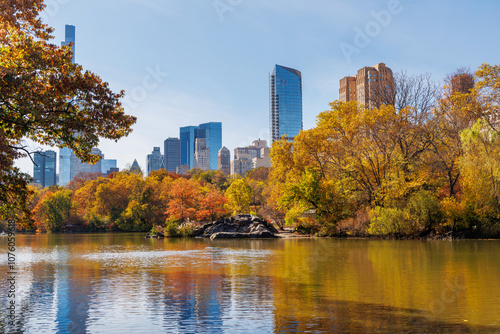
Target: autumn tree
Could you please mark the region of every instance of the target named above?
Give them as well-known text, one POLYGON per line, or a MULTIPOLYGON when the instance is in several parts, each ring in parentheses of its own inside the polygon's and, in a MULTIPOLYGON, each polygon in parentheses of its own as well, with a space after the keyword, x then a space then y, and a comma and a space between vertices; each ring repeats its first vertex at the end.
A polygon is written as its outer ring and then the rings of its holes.
POLYGON ((226 196, 228 200, 227 208, 231 211, 233 215, 237 214, 246 213, 250 213, 250 206, 252 198, 252 189, 244 179, 235 179, 226 191, 226 196))
POLYGON ((13 166, 15 160, 32 154, 31 150, 22 140, 29 139, 38 144, 71 148, 84 162, 95 162, 99 157, 91 155, 91 148, 98 145, 100 137, 116 140, 129 134, 136 118, 125 114, 120 102, 125 92, 114 93, 110 90, 108 84, 91 72, 83 70, 82 66, 72 63, 71 45, 60 47, 50 43, 53 29, 43 24, 39 15, 45 6, 42 0, 15 1, 1 0, 0 5, 0 170, 0 215, 12 214, 21 209, 25 209, 28 196, 26 185, 29 177, 13 166))
POLYGON ((170 190, 170 200, 166 212, 168 215, 178 221, 183 222, 189 219, 195 219, 198 207, 198 200, 200 196, 198 181, 191 179, 179 178, 172 183, 170 190))
POLYGON ((40 225, 45 226, 46 229, 53 232, 60 232, 71 216, 72 204, 71 199, 73 192, 67 189, 62 189, 54 192, 48 192, 38 204, 34 211, 40 225))
POLYGON ((144 181, 141 175, 130 173, 118 173, 114 177, 100 184, 96 189, 95 196, 96 200, 94 205, 95 207, 95 212, 120 229, 127 231, 134 230, 141 230, 138 226, 142 225, 142 221, 135 219, 139 216, 135 215, 137 208, 131 209, 125 212, 129 206, 135 206, 143 189, 144 181), (134 211, 134 215, 129 214, 134 211))
POLYGON ((477 122, 469 129, 463 131, 461 136, 464 147, 464 154, 460 160, 460 165, 463 176, 464 195, 465 199, 474 210, 482 225, 481 227, 486 230, 488 234, 500 234, 500 136, 499 132, 492 130, 487 121, 483 119, 477 122))
POLYGON ((225 207, 226 203, 228 202, 227 199, 221 191, 215 188, 211 188, 205 195, 201 195, 199 201, 199 209, 197 213, 197 219, 202 220, 214 221, 218 219, 226 216, 228 212, 225 207))

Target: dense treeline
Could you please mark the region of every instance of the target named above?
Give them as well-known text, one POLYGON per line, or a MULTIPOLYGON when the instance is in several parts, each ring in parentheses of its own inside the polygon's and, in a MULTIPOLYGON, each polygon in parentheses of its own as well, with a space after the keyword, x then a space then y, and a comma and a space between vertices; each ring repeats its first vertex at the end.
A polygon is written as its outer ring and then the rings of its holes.
POLYGON ((388 95, 375 95, 374 102, 378 102, 379 108, 366 109, 354 102, 332 102, 330 110, 318 114, 316 127, 300 133, 293 143, 282 140, 272 147, 273 168, 270 182, 278 185, 277 207, 285 211, 287 222, 298 221, 310 230, 323 234, 418 235, 452 233, 456 231, 473 230, 477 235, 496 236, 500 235, 500 157, 498 111, 500 100, 500 66, 481 65, 475 76, 461 69, 449 78, 442 94, 426 76, 410 78, 404 74, 397 76, 393 88, 388 95), (302 218, 305 211, 313 212, 316 220, 302 218), (393 103, 388 105, 382 104, 385 100, 393 103))
POLYGON ((148 231, 153 228, 158 231, 166 227, 173 231, 179 225, 186 222, 212 221, 238 213, 251 213, 269 216, 275 215, 265 202, 263 193, 267 187, 268 169, 262 168, 249 172, 246 178, 228 178, 220 171, 203 171, 196 169, 189 171, 188 175, 182 176, 162 170, 153 172, 145 178, 140 170, 130 170, 112 174, 107 177, 89 174, 77 176, 67 187, 32 188, 31 206, 33 215, 33 221, 20 226, 27 230, 50 231, 54 232, 67 231, 148 231))
POLYGON ((252 170, 244 177, 231 178, 218 171, 191 170, 185 177, 159 170, 144 178, 140 171, 129 170, 108 176, 84 175, 76 178, 65 188, 34 189, 30 202, 34 220, 23 228, 53 231, 74 230, 89 231, 156 231, 164 229, 172 236, 187 222, 211 221, 238 213, 252 213, 279 223, 294 224, 299 231, 321 235, 342 235, 423 236, 470 232, 478 236, 500 236, 500 157, 498 111, 500 99, 500 66, 482 65, 475 76, 462 69, 450 76, 443 91, 426 76, 409 77, 404 72, 397 75, 390 94, 374 94, 377 108, 367 109, 355 102, 331 102, 331 109, 318 115, 316 127, 302 132, 291 142, 283 140, 274 143, 272 149, 273 168, 252 170))

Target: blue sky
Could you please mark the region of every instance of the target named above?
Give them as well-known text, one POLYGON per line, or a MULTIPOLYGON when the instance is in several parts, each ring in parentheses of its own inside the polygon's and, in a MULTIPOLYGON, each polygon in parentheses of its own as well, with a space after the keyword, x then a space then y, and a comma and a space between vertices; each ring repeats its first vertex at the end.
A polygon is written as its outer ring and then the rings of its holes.
MULTIPOLYGON (((357 0, 344 1, 330 0, 124 0, 117 1, 73 0, 45 0, 49 6, 44 14, 45 21, 55 29, 54 45, 64 40, 64 24, 76 25, 76 62, 97 74, 116 91, 124 89, 127 95, 126 112, 139 117, 133 133, 117 143, 103 140, 99 146, 107 158, 118 160, 118 167, 122 168, 136 159, 144 169, 146 156, 158 145, 163 153, 163 142, 168 136, 179 137, 179 127, 219 120, 223 125, 223 144, 232 151, 234 147, 247 145, 258 138, 269 139, 269 75, 276 63, 302 71, 303 89, 303 115, 304 129, 313 128, 317 114, 329 108, 328 104, 338 98, 339 79, 347 75, 354 75, 359 68, 383 62, 395 72, 406 70, 411 74, 429 73, 435 81, 441 82, 448 73, 465 66, 475 70, 482 63, 499 64, 500 3, 492 0, 477 1, 385 0, 379 1, 357 0)), ((16 163, 22 170, 31 174, 34 168, 27 158, 16 163)))

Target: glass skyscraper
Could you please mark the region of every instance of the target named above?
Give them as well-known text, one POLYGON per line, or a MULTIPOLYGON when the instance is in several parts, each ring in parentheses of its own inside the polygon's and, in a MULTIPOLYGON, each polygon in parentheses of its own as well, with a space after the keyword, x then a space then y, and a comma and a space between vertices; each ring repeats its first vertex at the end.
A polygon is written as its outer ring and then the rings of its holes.
POLYGON ((41 153, 35 153, 34 158, 34 166, 33 181, 35 184, 39 184, 43 187, 48 187, 52 186, 56 184, 56 165, 57 155, 55 151, 48 150, 50 151, 39 152, 41 153))
POLYGON ((73 57, 72 58, 73 64, 75 61, 75 26, 71 25, 65 25, 65 42, 64 40, 61 44, 61 46, 65 46, 69 44, 69 43, 73 43, 72 48, 73 57))
POLYGON ((179 138, 167 138, 164 142, 164 151, 165 167, 168 172, 176 172, 177 168, 181 166, 180 159, 180 154, 181 146, 179 138))
POLYGON ((217 170, 218 166, 218 152, 222 147, 222 122, 210 122, 202 124, 198 126, 189 126, 180 128, 180 144, 181 152, 180 156, 181 160, 181 165, 188 165, 190 169, 194 167, 195 142, 197 138, 202 138, 206 139, 206 145, 210 152, 210 170, 217 170))
MULTIPOLYGON (((66 147, 64 147, 59 149, 59 185, 63 186, 67 184, 71 181, 71 157, 73 154, 72 150, 66 147)), ((65 46, 70 43, 74 43, 72 49, 73 53, 72 62, 75 63, 75 26, 71 25, 65 25, 65 40, 61 44, 61 46, 65 46)))
POLYGON ((289 140, 293 140, 296 135, 303 129, 302 112, 302 89, 301 72, 298 70, 278 65, 276 65, 270 78, 270 122, 271 142, 278 140, 285 135, 289 140))
POLYGON ((205 138, 207 147, 210 151, 210 170, 218 170, 218 153, 222 146, 222 122, 210 122, 210 123, 199 124, 199 133, 198 138, 205 138))
POLYGON ((147 154, 146 167, 148 175, 154 171, 162 169, 164 169, 164 157, 161 153, 160 147, 154 147, 152 153, 148 155, 147 154))
POLYGON ((181 151, 180 155, 181 161, 181 165, 186 165, 190 167, 188 168, 193 168, 194 154, 195 146, 195 142, 198 126, 187 126, 180 128, 180 143, 181 151))

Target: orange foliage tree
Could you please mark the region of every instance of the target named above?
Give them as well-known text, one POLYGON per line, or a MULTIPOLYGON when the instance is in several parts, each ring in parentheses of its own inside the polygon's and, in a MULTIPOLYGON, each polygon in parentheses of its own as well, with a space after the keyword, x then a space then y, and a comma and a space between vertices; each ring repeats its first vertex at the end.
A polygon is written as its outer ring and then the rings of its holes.
POLYGON ((205 196, 201 196, 199 201, 199 205, 200 209, 197 213, 197 218, 200 220, 205 220, 214 221, 227 215, 228 211, 224 208, 227 203, 227 199, 221 192, 216 189, 211 189, 205 196))
POLYGON ((170 217, 182 222, 186 221, 188 219, 195 219, 198 208, 198 200, 200 196, 199 184, 197 180, 191 179, 180 178, 173 182, 170 191, 170 200, 166 212, 170 217))

